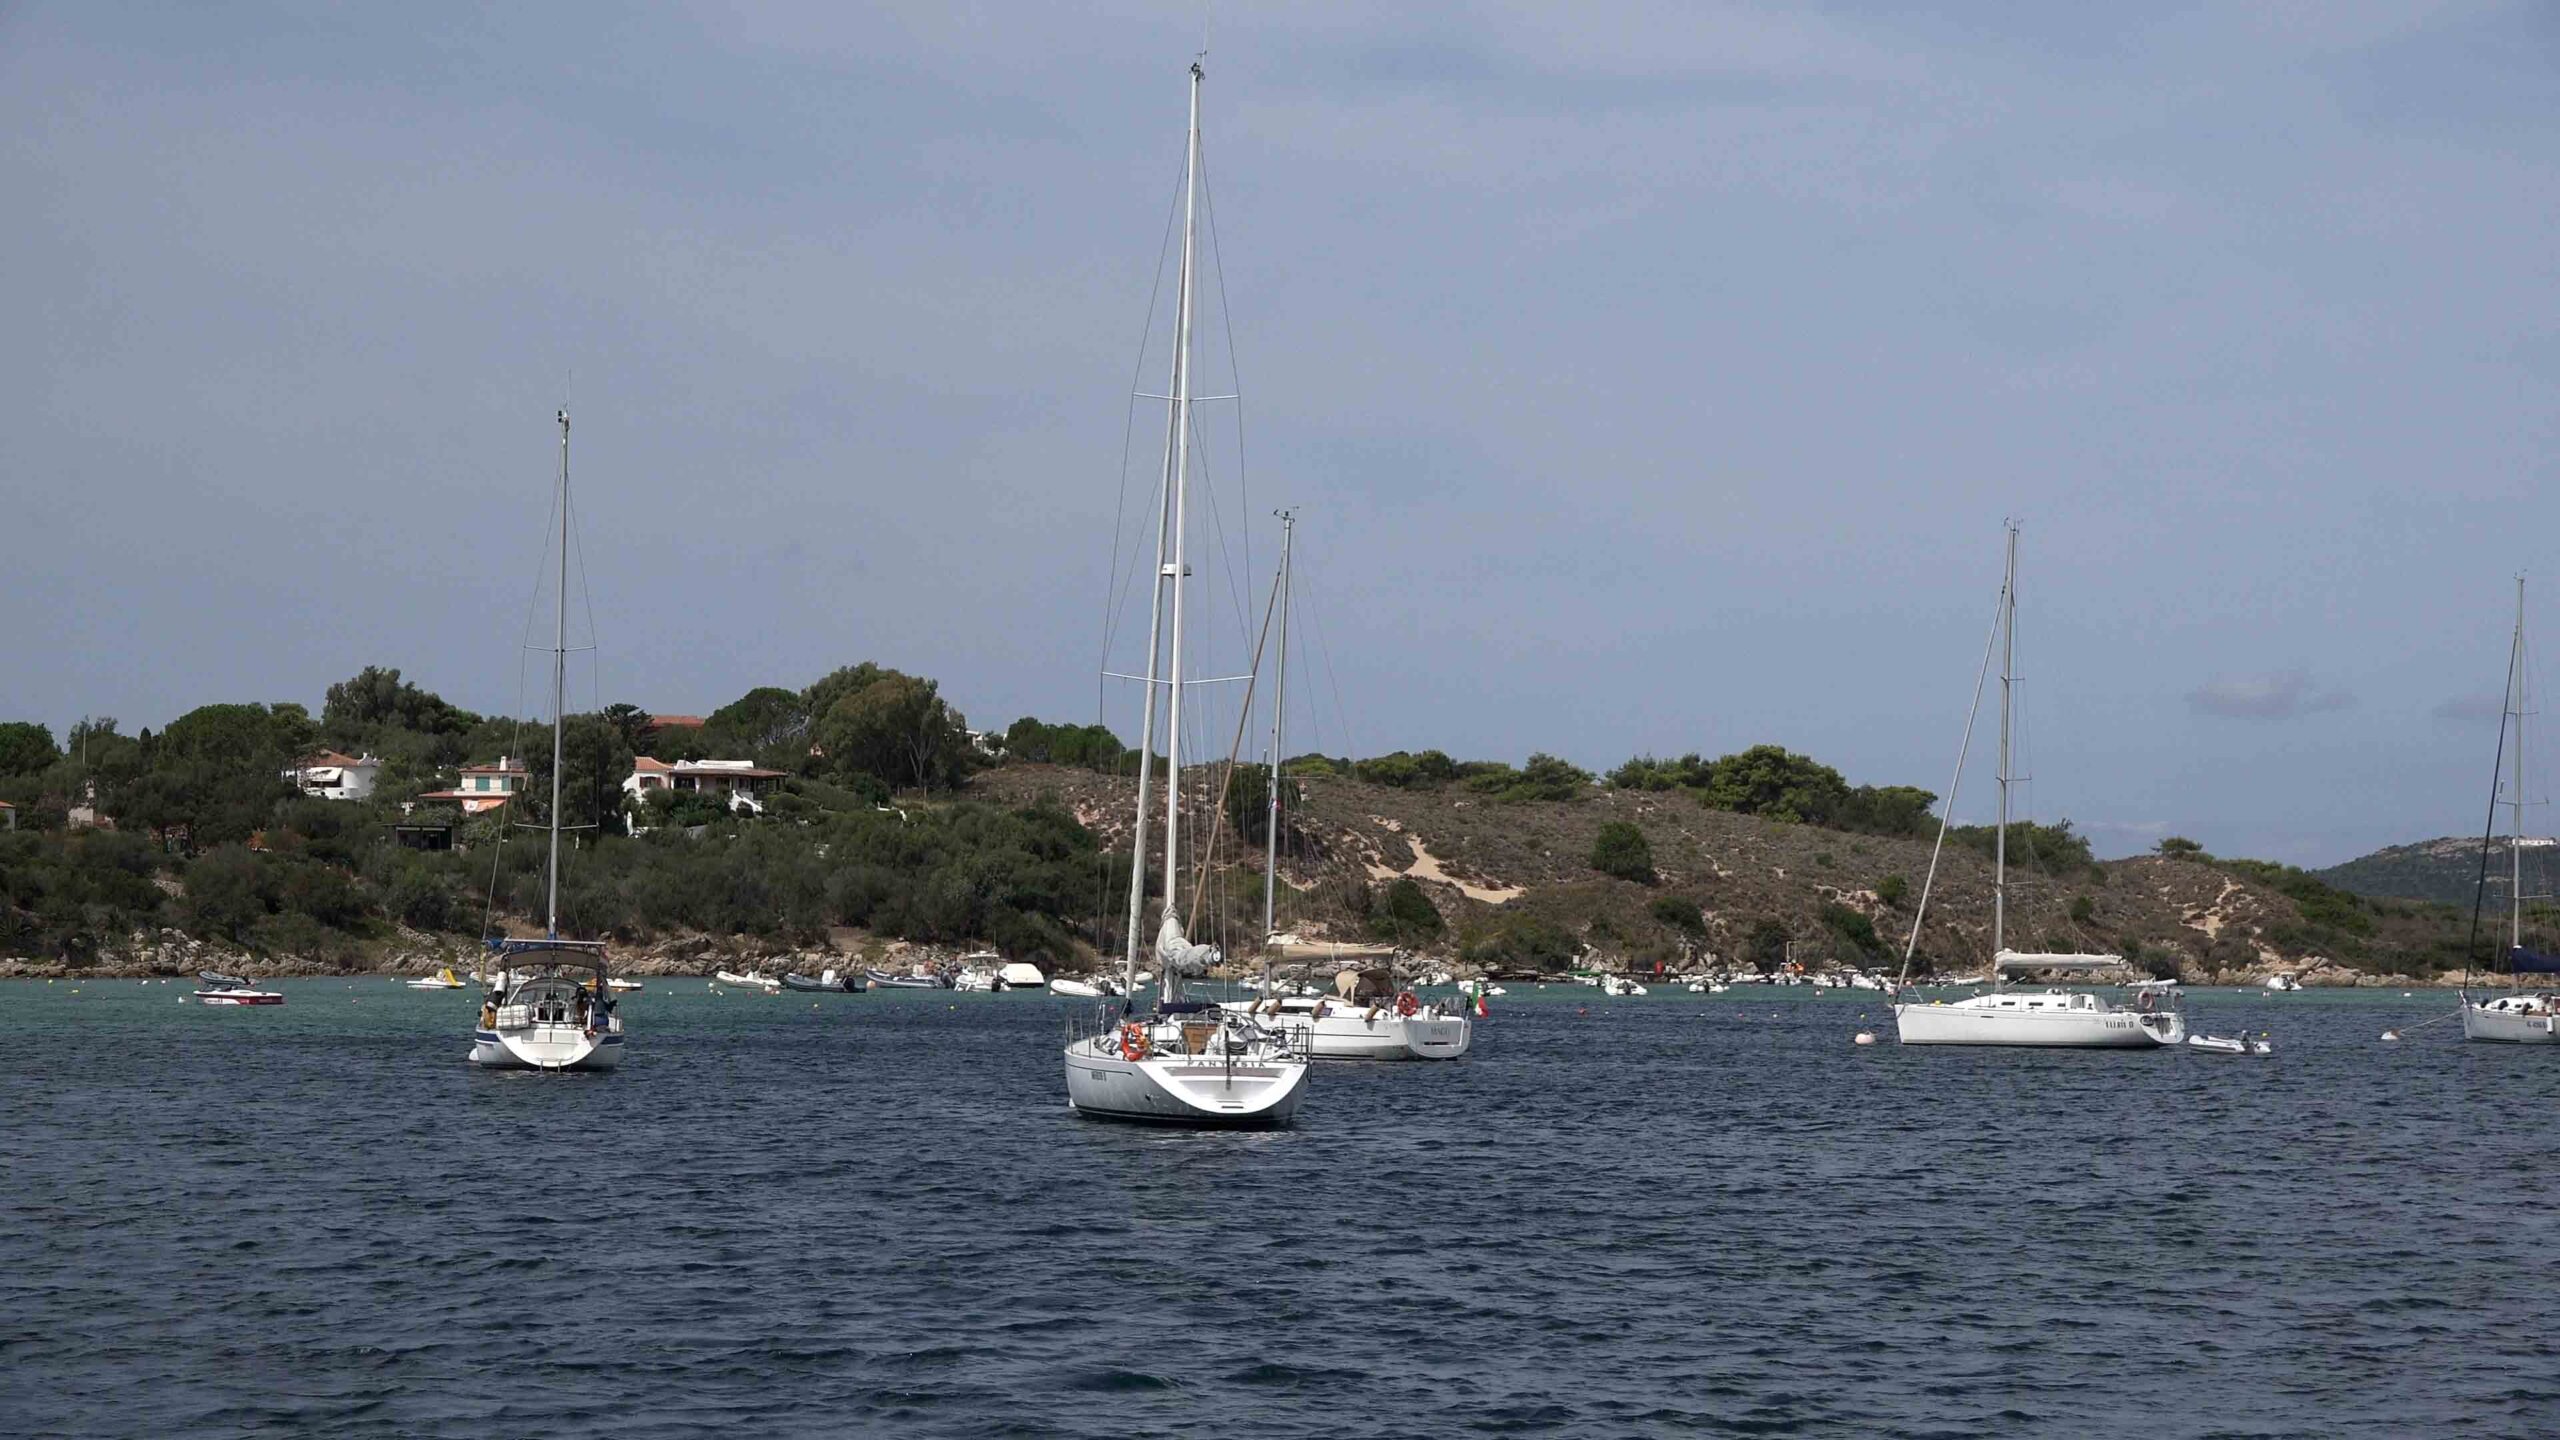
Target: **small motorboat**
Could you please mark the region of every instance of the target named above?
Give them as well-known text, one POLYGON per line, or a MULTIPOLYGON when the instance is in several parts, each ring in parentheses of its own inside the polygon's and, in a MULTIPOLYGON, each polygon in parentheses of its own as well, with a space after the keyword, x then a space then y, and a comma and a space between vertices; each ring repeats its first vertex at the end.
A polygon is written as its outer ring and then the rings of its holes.
POLYGON ((815 978, 799 973, 786 973, 781 979, 782 988, 796 992, 817 993, 860 993, 865 988, 861 977, 843 973, 833 968, 828 968, 815 978))
POLYGON ((448 966, 439 970, 435 975, 413 979, 406 983, 408 988, 424 990, 454 990, 464 988, 466 983, 448 966))
POLYGON ((1600 987, 1605 995, 1615 998, 1641 997, 1649 993, 1646 987, 1633 979, 1613 975, 1601 977, 1600 987))
POLYGON ((1054 995, 1076 998, 1104 998, 1116 995, 1119 991, 1111 982, 1061 976, 1049 980, 1048 991, 1054 995))
POLYGON ((865 973, 871 987, 877 989, 950 989, 949 982, 940 976, 931 974, 894 974, 872 968, 865 973))
POLYGON ((783 982, 775 977, 758 974, 751 974, 722 970, 714 973, 718 983, 746 988, 759 989, 767 993, 778 993, 783 987, 783 982))
POLYGON ((256 989, 242 981, 232 980, 229 984, 208 983, 207 987, 195 991, 192 997, 198 1004, 219 1006, 250 1006, 281 1005, 285 1000, 283 993, 256 989))
POLYGON ((607 983, 610 993, 630 993, 643 991, 644 987, 643 982, 618 977, 609 977, 607 983))
POLYGON ((2263 1034, 2255 1039, 2247 1036, 2231 1037, 2197 1035, 2189 1037, 2186 1043, 2189 1049, 2207 1053, 2260 1056, 2268 1056, 2273 1054, 2271 1038, 2263 1034))

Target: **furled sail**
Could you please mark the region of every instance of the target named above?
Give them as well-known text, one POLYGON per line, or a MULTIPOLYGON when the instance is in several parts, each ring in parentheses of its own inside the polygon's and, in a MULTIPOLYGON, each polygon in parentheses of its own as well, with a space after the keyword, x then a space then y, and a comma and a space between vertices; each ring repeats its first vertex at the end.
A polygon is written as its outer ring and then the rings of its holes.
POLYGON ((1996 969, 2003 971, 2072 971, 2081 972, 2120 969, 2127 963, 2122 956, 2110 954, 2062 953, 2028 953, 2002 949, 1995 958, 1996 969))

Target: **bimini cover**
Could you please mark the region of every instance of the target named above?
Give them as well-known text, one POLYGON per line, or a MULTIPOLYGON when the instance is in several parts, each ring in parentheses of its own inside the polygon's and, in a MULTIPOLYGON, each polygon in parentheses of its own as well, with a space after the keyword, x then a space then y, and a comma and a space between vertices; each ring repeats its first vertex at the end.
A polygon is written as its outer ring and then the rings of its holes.
POLYGON ((1168 911, 1161 928, 1156 948, 1160 963, 1172 974, 1187 977, 1202 977, 1222 958, 1216 946, 1189 943, 1177 918, 1168 911))
POLYGON ((1378 969, 1343 969, 1336 974, 1334 984, 1336 995, 1343 1000, 1360 1003, 1383 999, 1392 993, 1392 978, 1387 971, 1378 969))
POLYGON ((2509 953, 2512 972, 2520 974, 2560 974, 2560 956, 2537 952, 2522 946, 2512 947, 2509 953))
POLYGON ((1029 988, 1036 988, 1046 983, 1046 978, 1037 967, 1026 962, 1009 962, 999 970, 999 978, 1008 985, 1029 988))

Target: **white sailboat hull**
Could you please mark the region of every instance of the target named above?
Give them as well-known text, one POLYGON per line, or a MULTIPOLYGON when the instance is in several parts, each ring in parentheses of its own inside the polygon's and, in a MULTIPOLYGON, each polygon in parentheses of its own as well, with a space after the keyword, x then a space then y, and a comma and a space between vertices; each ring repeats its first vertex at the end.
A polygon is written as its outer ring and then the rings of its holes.
POLYGON ((1308 1052, 1316 1059, 1391 1061, 1416 1060, 1453 1060, 1464 1056, 1471 1046, 1472 1022, 1465 1016, 1398 1015, 1390 1005, 1375 1010, 1332 1004, 1320 1018, 1306 1011, 1256 1009, 1257 1002, 1233 1002, 1221 1007, 1235 1013, 1252 1015, 1263 1025, 1294 1037, 1303 1035, 1308 1052))
POLYGON ((2560 1044, 2560 1015, 2551 1012, 2533 1013, 2521 1010, 2499 1008, 2495 1003, 2484 1005, 2465 1000, 2462 1011, 2465 1040, 2494 1043, 2560 1044))
POLYGON ((1903 1045, 1999 1046, 2046 1048, 2148 1049, 2181 1043, 2186 1038, 2183 1017, 2174 1013, 2145 1016, 2117 1009, 2083 1011, 1995 1010, 1968 1006, 1907 1004, 1895 1006, 1898 1037, 1903 1045))
POLYGON ((484 1028, 476 1031, 469 1058, 473 1064, 495 1069, 566 1070, 608 1070, 619 1065, 624 1049, 624 1035, 614 1031, 590 1036, 582 1027, 571 1024, 541 1024, 502 1032, 484 1028))
POLYGON ((1065 1073, 1070 1104, 1081 1114, 1098 1118, 1198 1127, 1264 1128, 1289 1124, 1306 1090, 1308 1065, 1298 1060, 1229 1062, 1217 1056, 1155 1056, 1133 1061, 1121 1055, 1114 1036, 1108 1034, 1075 1042, 1065 1051, 1065 1073))

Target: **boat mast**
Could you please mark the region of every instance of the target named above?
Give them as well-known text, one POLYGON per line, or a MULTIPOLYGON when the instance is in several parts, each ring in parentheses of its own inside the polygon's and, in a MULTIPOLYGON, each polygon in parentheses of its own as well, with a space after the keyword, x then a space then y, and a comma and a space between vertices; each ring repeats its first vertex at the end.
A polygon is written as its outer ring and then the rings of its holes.
POLYGON ((2012 521, 2007 526, 2006 557, 2003 592, 2001 691, 1998 767, 1998 818, 1995 845, 1995 902, 1992 980, 1995 990, 2003 983, 2000 956, 2005 947, 2005 842, 2011 811, 2011 756, 2016 566, 2018 526, 2012 521))
POLYGON ((2521 916, 2524 897, 2521 886, 2521 854, 2524 840, 2525 770, 2524 576, 2517 576, 2517 614, 2512 643, 2511 666, 2512 675, 2508 698, 2516 734, 2513 788, 2510 793, 2511 824, 2510 959, 2521 946, 2521 916))
MULTIPOLYGON (((1165 918, 1177 932, 1183 932, 1177 890, 1180 807, 1180 737, 1184 660, 1183 634, 1188 444, 1191 401, 1190 351, 1192 324, 1198 157, 1200 152, 1199 95, 1204 72, 1197 59, 1191 66, 1184 195, 1184 222, 1178 285, 1177 324, 1172 395, 1173 465, 1170 508, 1171 558, 1163 577, 1171 586, 1170 656, 1167 679, 1167 775, 1164 836, 1165 918)), ((1169 1003, 1178 997, 1179 978, 1169 958, 1162 955, 1161 999, 1169 1003)))
MULTIPOLYGON (((1266 955, 1270 938, 1275 932, 1276 863, 1281 808, 1280 789, 1285 699, 1285 674, 1295 513, 1290 508, 1274 511, 1284 527, 1278 605, 1278 640, 1272 708, 1272 725, 1267 816, 1264 929, 1266 955)), ((1270 968, 1266 959, 1266 979, 1270 968)))
POLYGON ((547 937, 558 940, 559 850, 560 843, 565 682, 565 627, 570 515, 568 458, 570 423, 565 407, 557 412, 560 435, 559 495, 560 535, 558 559, 553 680, 554 741, 552 762, 549 840, 547 937))
MULTIPOLYGON (((1164 601, 1168 580, 1179 590, 1178 566, 1168 561, 1168 535, 1174 522, 1177 457, 1185 417, 1179 404, 1169 413, 1164 466, 1160 480, 1155 582, 1151 590, 1149 640, 1139 752, 1140 757, 1132 845, 1132 865, 1124 955, 1123 995, 1133 996, 1142 936, 1145 869, 1152 804, 1151 788, 1154 734, 1164 634, 1164 601)), ((1186 370, 1184 347, 1177 343, 1167 394, 1179 394, 1186 370)), ((1187 301, 1189 248, 1187 230, 1184 269, 1177 288, 1187 301)), ((1195 63, 1190 128, 1196 133, 1198 68, 1195 63)), ((1188 201, 1191 149, 1186 141, 1186 205, 1188 201)), ((1173 887, 1171 864, 1166 866, 1168 898, 1173 887)), ((1178 772, 1168 772, 1168 791, 1178 782, 1178 772)))

